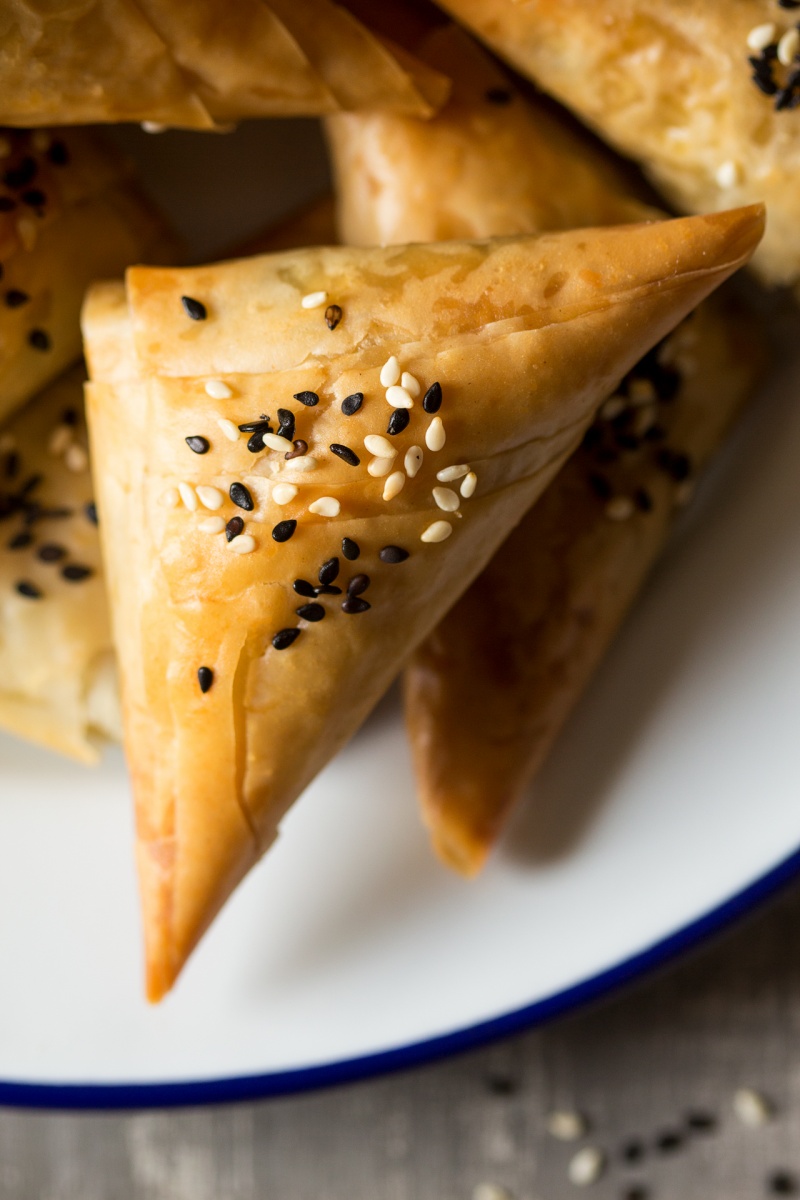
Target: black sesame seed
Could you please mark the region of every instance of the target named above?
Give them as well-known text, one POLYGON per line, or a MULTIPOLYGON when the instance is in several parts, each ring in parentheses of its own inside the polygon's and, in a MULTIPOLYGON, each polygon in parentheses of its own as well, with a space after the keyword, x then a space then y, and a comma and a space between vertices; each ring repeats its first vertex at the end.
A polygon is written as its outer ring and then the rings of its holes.
POLYGON ((363 393, 357 392, 346 397, 341 404, 341 411, 346 416, 352 416, 360 409, 363 403, 363 393))
POLYGON ((193 452, 199 455, 204 455, 210 450, 210 442, 204 437, 197 435, 193 435, 185 438, 186 443, 193 452))
POLYGON ((292 442, 293 449, 284 455, 285 460, 289 461, 295 458, 304 456, 308 450, 308 446, 307 442, 301 439, 297 439, 292 442))
POLYGON ((342 611, 348 614, 360 614, 370 609, 371 605, 366 601, 358 597, 348 597, 341 605, 342 611))
POLYGON ((646 431, 644 435, 645 439, 649 441, 656 442, 662 441, 667 436, 666 431, 662 425, 655 424, 646 431))
POLYGON ((34 584, 28 581, 20 581, 15 584, 15 589, 20 596, 31 599, 41 599, 43 594, 39 588, 34 584))
POLYGON ((49 336, 44 330, 38 329, 33 329, 28 336, 28 342, 33 348, 42 351, 48 351, 51 347, 51 340, 49 336))
POLYGON ((615 438, 617 446, 621 449, 628 451, 635 451, 639 449, 641 444, 640 438, 630 433, 618 433, 615 438))
POLYGON ((65 145, 62 141, 58 140, 51 144, 47 152, 47 156, 52 165, 59 166, 65 166, 69 161, 69 154, 65 145))
POLYGON ((26 507, 25 516, 26 524, 31 524, 39 520, 61 519, 73 516, 73 510, 65 507, 61 508, 48 508, 32 503, 26 507))
POLYGON ((95 526, 99 525, 99 518, 95 501, 91 501, 85 505, 84 511, 86 518, 95 526))
POLYGON ((800 8, 800 0, 778 0, 778 6, 785 9, 795 9, 800 8))
POLYGON ((259 419, 238 425, 239 431, 244 433, 255 432, 263 433, 272 431, 270 419, 267 415, 262 415, 259 419))
POLYGON ((779 90, 778 86, 772 78, 768 77, 756 70, 751 77, 752 81, 761 92, 768 96, 773 96, 777 94, 779 90))
POLYGON ((292 442, 294 438, 295 428, 295 414, 288 410, 279 407, 277 414, 279 423, 278 435, 292 442))
POLYGON ((639 510, 646 513, 652 511, 654 506, 652 498, 646 489, 639 487, 634 494, 634 500, 639 510))
POLYGON ((342 589, 335 585, 320 585, 315 588, 314 591, 315 596, 324 595, 342 595, 342 589))
POLYGON ((492 1075, 486 1078, 486 1086, 488 1091, 492 1094, 499 1097, 506 1097, 516 1094, 519 1089, 517 1080, 506 1075, 492 1075))
POLYGON ((637 1139, 630 1139, 621 1147, 621 1156, 624 1162, 631 1164, 639 1163, 644 1158, 645 1152, 645 1148, 643 1142, 637 1139))
POLYGON ((275 541, 281 543, 288 541, 293 535, 297 527, 297 521, 293 519, 288 519, 280 522, 272 529, 272 536, 275 541))
POLYGON ((62 546, 56 543, 46 543, 41 546, 37 552, 37 556, 39 560, 45 563, 54 563, 62 560, 66 555, 66 549, 62 546))
POLYGON ((785 85, 778 93, 776 97, 775 106, 776 111, 793 110, 800 104, 800 69, 795 68, 788 76, 785 85))
POLYGON ((7 196, 0 196, 0 212, 9 212, 14 210, 17 206, 16 201, 7 196))
POLYGON ((9 169, 3 174, 3 181, 5 185, 15 190, 25 188, 32 182, 38 171, 38 165, 33 157, 25 156, 21 161, 18 167, 9 169))
POLYGON ((363 593, 370 585, 370 579, 368 575, 364 574, 358 574, 351 579, 347 587, 347 593, 349 597, 357 596, 363 593))
POLYGON ((340 563, 338 557, 332 557, 324 563, 320 568, 318 574, 319 583, 323 585, 328 585, 333 583, 338 576, 340 568, 340 563))
POLYGON ((77 410, 73 408, 67 408, 62 413, 61 420, 63 424, 71 428, 77 426, 78 416, 77 410))
POLYGON ((622 1195, 622 1200, 649 1200, 650 1193, 648 1188, 640 1184, 636 1184, 630 1186, 623 1190, 622 1195))
POLYGON ((6 479, 12 480, 18 475, 20 464, 20 458, 18 453, 10 450, 4 459, 3 466, 3 474, 6 479))
POLYGON ((225 529, 226 539, 229 543, 242 533, 244 529, 244 521, 240 516, 235 516, 227 522, 225 529))
POLYGON ((359 465, 361 460, 355 452, 347 446, 336 443, 330 444, 330 450, 343 461, 349 465, 355 467, 359 465))
POLYGON ((588 478, 589 484, 599 499, 604 500, 610 499, 613 493, 612 487, 606 477, 597 473, 591 473, 588 478))
POLYGON ((797 1182, 795 1176, 784 1170, 777 1170, 770 1175, 767 1182, 768 1189, 772 1194, 781 1195, 794 1195, 797 1191, 797 1182))
POLYGON ((485 93, 485 99, 490 103, 501 106, 509 105, 513 98, 513 94, 508 89, 501 87, 491 87, 485 93))
POLYGON ((252 511, 254 508, 254 503, 251 495, 246 486, 239 482, 235 482, 231 484, 229 491, 230 498, 234 504, 246 511, 252 511))
POLYGON ((264 449, 263 432, 257 431, 252 433, 246 444, 247 448, 250 453, 258 453, 264 449))
POLYGON ((395 409, 391 416, 388 424, 387 431, 389 435, 396 435, 402 433, 408 426, 410 419, 410 415, 408 409, 395 409))
POLYGON ((346 537, 342 541, 342 552, 345 558, 351 561, 357 560, 360 555, 360 547, 355 541, 346 537))
POLYGON ((595 459, 598 464, 603 465, 610 465, 616 463, 619 459, 619 455, 617 451, 610 447, 600 447, 595 453, 595 459))
POLYGON ((277 650, 284 650, 293 644, 302 631, 298 628, 285 628, 274 635, 272 642, 273 647, 277 650))
POLYGON ((322 605, 318 603, 310 603, 299 607, 295 610, 297 615, 302 619, 312 622, 317 622, 322 620, 326 616, 326 611, 322 605))
POLYGON ((20 307, 29 301, 30 297, 27 293, 19 289, 9 289, 5 295, 5 303, 7 307, 12 308, 20 307))
POLYGON ((593 424, 585 433, 582 443, 583 448, 587 450, 593 450, 600 444, 603 438, 603 430, 599 424, 593 424))
POLYGON ((690 457, 683 453, 673 451, 665 447, 659 451, 656 457, 657 465, 675 481, 679 483, 684 481, 690 477, 692 470, 692 465, 690 457))
POLYGON ((42 474, 34 474, 27 479, 21 486, 18 492, 18 496, 22 498, 26 497, 40 485, 43 479, 42 474))
POLYGON ((665 1131, 656 1138, 655 1145, 659 1152, 664 1153, 671 1153, 680 1148, 683 1143, 683 1136, 677 1131, 665 1131))
POLYGON ((10 539, 7 544, 8 550, 14 550, 23 549, 29 547, 33 541, 33 537, 31 533, 27 531, 21 531, 10 539))
POLYGON ((319 395, 312 391, 302 391, 293 395, 293 398, 305 405, 311 407, 316 406, 319 402, 319 395))
POLYGON ((332 332, 337 327, 341 320, 343 315, 341 307, 335 304, 327 306, 325 313, 325 320, 328 327, 332 332))
POLYGON ((7 519, 19 510, 20 506, 18 498, 6 492, 0 492, 0 520, 7 519))
POLYGON ((212 686, 214 677, 213 672, 208 666, 201 666, 197 672, 197 676, 200 689, 203 694, 207 693, 212 686))
POLYGON ((81 582, 92 576, 94 572, 92 568, 83 565, 75 564, 70 564, 62 569, 61 574, 64 579, 69 582, 81 582))
POLYGON ((700 1110, 694 1110, 687 1113, 685 1121, 687 1127, 691 1132, 703 1134, 713 1132, 717 1126, 717 1121, 713 1114, 700 1110))
POLYGON ((313 584, 303 579, 296 579, 293 584, 293 588, 297 594, 304 597, 311 598, 316 595, 316 589, 313 584))
POLYGON ((390 564, 396 564, 405 561, 409 556, 409 552, 403 548, 393 545, 388 545, 381 549, 379 553, 379 558, 383 563, 390 564))
POLYGON ((207 319, 207 310, 205 305, 200 301, 188 296, 181 296, 181 303, 186 314, 189 318, 195 321, 201 321, 207 319))
POLYGON ((21 200, 26 206, 37 209, 42 208, 46 202, 46 197, 44 192, 39 189, 29 189, 22 193, 21 200))
POLYGON ((436 413, 441 406, 442 400, 442 391, 441 386, 438 382, 434 382, 427 390, 423 399, 423 408, 426 413, 436 413))

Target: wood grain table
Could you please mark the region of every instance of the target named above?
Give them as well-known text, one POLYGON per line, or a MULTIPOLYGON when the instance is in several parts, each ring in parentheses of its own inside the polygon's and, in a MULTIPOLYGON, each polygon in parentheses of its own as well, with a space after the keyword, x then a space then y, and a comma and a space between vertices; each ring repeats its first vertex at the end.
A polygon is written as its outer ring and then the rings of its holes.
POLYGON ((769 1178, 777 1169, 800 1172, 800 885, 795 885, 749 919, 687 959, 605 1001, 534 1032, 431 1066, 325 1092, 251 1104, 158 1113, 99 1115, 0 1112, 0 1200, 507 1200, 557 1200, 580 1196, 675 1200, 741 1200, 770 1195, 769 1178), (592 1123, 586 1142, 606 1151, 609 1163, 601 1180, 583 1192, 568 1181, 567 1166, 578 1145, 558 1142, 545 1132, 545 1116, 555 1108, 578 1108, 592 1123), (774 1106, 774 1117, 762 1128, 745 1128, 733 1113, 732 1094, 743 1085, 764 1091, 774 1106), (690 1111, 701 1111, 716 1118, 713 1132, 684 1135, 675 1149, 657 1148, 662 1134, 682 1133, 690 1111), (627 1165, 621 1150, 631 1138, 642 1142, 641 1162, 627 1165))

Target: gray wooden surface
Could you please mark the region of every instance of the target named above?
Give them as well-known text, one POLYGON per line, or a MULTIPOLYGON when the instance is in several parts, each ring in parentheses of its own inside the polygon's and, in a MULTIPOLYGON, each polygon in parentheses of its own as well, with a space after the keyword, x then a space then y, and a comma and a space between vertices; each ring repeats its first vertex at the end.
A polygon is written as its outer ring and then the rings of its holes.
POLYGON ((624 1196, 633 1182, 647 1183, 649 1196, 673 1200, 740 1200, 767 1195, 766 1178, 776 1166, 800 1170, 800 894, 798 885, 746 922, 676 966, 582 1012, 515 1039, 429 1067, 321 1093, 224 1108, 109 1116, 0 1112, 0 1199, 5 1200, 388 1200, 471 1200, 481 1183, 504 1187, 517 1200, 558 1200, 583 1194, 566 1180, 566 1166, 574 1149, 546 1136, 543 1116, 554 1106, 578 1106, 592 1121, 590 1141, 609 1151, 609 1166, 603 1178, 585 1193, 600 1200, 624 1196), (744 1084, 763 1089, 775 1103, 775 1118, 763 1129, 744 1129, 731 1110, 732 1091, 744 1084), (653 1148, 658 1133, 678 1127, 691 1107, 716 1113, 720 1127, 667 1155, 653 1148), (633 1133, 649 1143, 644 1160, 635 1171, 620 1161, 619 1146, 633 1133))

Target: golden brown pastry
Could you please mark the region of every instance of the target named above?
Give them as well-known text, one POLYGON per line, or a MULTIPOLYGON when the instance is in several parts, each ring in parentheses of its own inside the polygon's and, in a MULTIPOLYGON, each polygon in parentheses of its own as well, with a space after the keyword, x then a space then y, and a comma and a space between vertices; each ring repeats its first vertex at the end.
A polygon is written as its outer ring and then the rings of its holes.
POLYGON ((795 283, 800 277, 800 45, 796 30, 797 12, 772 0, 651 0, 646 4, 630 0, 466 0, 439 0, 440 4, 514 66, 570 108, 618 149, 636 159, 670 202, 683 211, 706 212, 755 201, 766 201, 769 213, 766 236, 753 262, 763 279, 773 283, 795 283))
POLYGON ((0 123, 18 126, 136 121, 200 129, 249 117, 309 115, 362 107, 391 108, 423 116, 430 115, 447 96, 447 80, 416 61, 402 48, 374 35, 339 2, 320 0, 236 0, 235 11, 221 0, 7 0, 0 10, 0 123))
POLYGON ((299 793, 364 720, 409 653, 455 602, 578 443, 599 401, 648 348, 749 257, 762 232, 762 210, 750 209, 710 217, 544 237, 366 250, 326 247, 179 271, 130 269, 124 285, 99 285, 89 294, 83 322, 90 373, 88 409, 114 629, 121 670, 126 743, 135 796, 149 996, 156 1000, 170 988, 192 948, 238 882, 274 840, 280 821, 299 793), (470 471, 453 482, 461 463, 470 471))
POLYGON ((88 283, 143 259, 162 261, 171 245, 162 219, 136 187, 129 162, 83 131, 65 131, 54 134, 44 129, 31 132, 0 130, 0 421, 81 356, 79 312, 88 283))
POLYGON ((0 428, 0 727, 90 764, 98 759, 93 733, 119 738, 121 734, 110 626, 100 563, 99 539, 89 471, 87 437, 83 411, 83 369, 73 368, 0 428))

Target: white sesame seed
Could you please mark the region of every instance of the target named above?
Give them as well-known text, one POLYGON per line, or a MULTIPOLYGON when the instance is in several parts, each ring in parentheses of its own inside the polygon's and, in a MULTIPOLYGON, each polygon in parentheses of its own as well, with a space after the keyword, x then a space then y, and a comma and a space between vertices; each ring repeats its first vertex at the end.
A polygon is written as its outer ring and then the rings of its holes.
POLYGON ((438 452, 444 447, 446 439, 445 430, 440 416, 435 416, 428 427, 425 437, 426 445, 431 451, 438 452))
POLYGON ((394 460, 387 458, 376 458, 371 459, 367 467, 369 475, 375 478, 380 478, 389 474, 392 470, 394 460))
POLYGON ((762 50, 773 41, 776 35, 776 27, 774 23, 770 22, 752 27, 746 38, 747 45, 751 50, 758 51, 762 50))
POLYGON ((437 543, 446 540, 452 532, 452 527, 449 522, 443 520, 439 520, 434 522, 424 530, 421 536, 421 541, 428 543, 437 543))
POLYGON ((240 432, 234 422, 227 418, 218 418, 217 424, 226 438, 233 442, 239 440, 240 432))
POLYGON ((380 382, 383 387, 387 388, 398 383, 401 374, 399 362, 396 356, 391 356, 386 362, 382 368, 380 374, 380 382))
POLYGON ((274 433, 263 433, 262 438, 263 444, 270 449, 276 451, 284 453, 289 452, 291 448, 291 443, 285 438, 274 433))
POLYGON ((216 379, 212 379, 205 382, 205 391, 208 396, 217 400, 223 400, 231 398, 233 394, 232 390, 224 381, 216 379))
POLYGON ((434 500, 437 506, 444 511, 451 512, 455 512, 460 506, 460 499, 457 493, 451 489, 442 487, 435 487, 432 492, 434 500))
POLYGON ((454 465, 443 469, 437 472, 436 479, 441 482, 452 482, 464 477, 468 473, 470 469, 468 465, 463 464, 459 465, 454 465))
POLYGON ((319 307, 327 302, 328 296, 327 291, 317 291, 305 295, 301 300, 301 306, 305 309, 314 309, 319 307))
POLYGON ((624 399, 617 395, 613 395, 606 400, 600 409, 600 417, 604 420, 610 421, 614 419, 623 412, 626 406, 624 399))
POLYGON ((242 555, 252 553, 256 548, 257 544, 255 538, 248 534, 237 536, 227 544, 229 550, 233 553, 242 555))
POLYGON ((141 121, 141 127, 143 131, 149 134, 159 134, 165 132, 168 127, 164 124, 153 121, 141 121))
POLYGON ((317 515, 321 515, 327 517, 335 517, 339 515, 341 507, 339 500, 333 497, 325 496, 318 499, 309 505, 309 511, 317 515))
POLYGON ((410 478, 414 478, 418 472, 423 462, 423 451, 419 446, 415 445, 407 450, 404 460, 404 466, 406 474, 410 478))
POLYGON ((409 372, 403 372, 400 381, 403 388, 414 398, 418 397, 421 391, 421 385, 414 375, 409 372))
POLYGON ((38 228, 34 219, 29 217, 20 217, 17 222, 16 228, 23 246, 25 250, 32 251, 36 244, 38 237, 38 228))
POLYGON ((75 473, 80 473, 84 471, 88 468, 88 455, 85 449, 78 444, 74 443, 68 447, 64 456, 64 461, 68 470, 75 473))
POLYGON ((165 490, 161 497, 161 503, 168 508, 175 508, 179 504, 181 497, 177 488, 172 487, 165 490))
POLYGON ((587 1122, 583 1115, 577 1111, 569 1110, 555 1110, 547 1115, 545 1122, 545 1127, 548 1134, 558 1140, 567 1142, 578 1140, 587 1132, 587 1122))
POLYGON ((772 1115, 772 1106, 763 1094, 751 1088, 740 1088, 734 1093, 733 1100, 734 1111, 741 1123, 749 1127, 759 1127, 765 1125, 770 1119, 772 1115))
POLYGON ((374 434, 364 437, 364 445, 370 454, 379 457, 390 458, 392 459, 396 457, 397 451, 389 440, 385 436, 374 434))
POLYGON ((792 27, 784 33, 779 42, 777 52, 779 61, 782 65, 789 66, 792 64, 800 49, 800 32, 796 27, 792 27))
POLYGON ((388 388, 386 392, 386 400, 393 408, 400 409, 409 409, 413 407, 414 403, 413 399, 409 392, 403 387, 398 385, 393 385, 388 388))
POLYGON ((674 495, 674 502, 677 507, 686 507, 691 501, 693 497, 695 489, 695 481, 688 479, 683 481, 676 487, 674 495))
POLYGON ((605 507, 605 515, 609 520, 616 521, 624 521, 629 519, 633 515, 635 508, 633 501, 628 496, 617 496, 609 500, 605 507))
POLYGON ((66 451, 72 440, 73 432, 69 426, 61 425, 55 428, 52 433, 48 445, 48 450, 49 454, 55 457, 59 457, 66 451))
POLYGON ((224 531, 226 523, 223 517, 213 517, 213 516, 203 520, 198 524, 198 528, 201 532, 209 534, 217 534, 224 531))
POLYGON ((634 406, 638 406, 647 405, 653 403, 657 400, 657 394, 654 385, 651 380, 642 378, 632 380, 629 387, 628 398, 630 403, 634 406))
POLYGON ((602 1174, 606 1163, 605 1154, 598 1147, 586 1146, 579 1150, 570 1161, 568 1168, 568 1178, 573 1185, 583 1187, 588 1186, 596 1182, 602 1174))
POLYGON ((41 129, 36 129, 32 136, 32 145, 34 150, 38 153, 45 153, 50 147, 52 139, 49 133, 45 130, 41 129))
POLYGON ((187 509, 193 512, 197 510, 198 506, 198 500, 193 488, 187 483, 181 482, 177 484, 180 497, 187 509))
POLYGON ((723 189, 728 189, 733 187, 741 181, 741 171, 738 163, 734 160, 726 160, 719 165, 715 173, 715 180, 717 185, 723 189))
POLYGON ((205 508, 212 510, 217 510, 223 506, 225 499, 224 493, 219 489, 209 486, 201 485, 196 487, 196 494, 199 499, 205 508))
POLYGON ((475 472, 469 472, 469 474, 464 478, 460 488, 461 496, 466 499, 471 498, 476 490, 478 480, 475 472))
POLYGON ((271 498, 273 502, 281 506, 290 503, 298 493, 298 489, 295 485, 286 483, 280 483, 273 486, 271 494, 271 498))
POLYGON ((650 404, 638 408, 635 417, 632 429, 634 435, 641 437, 655 424, 657 417, 657 408, 655 404, 650 404))
POLYGON ((383 492, 383 501, 389 501, 396 497, 403 488, 406 480, 404 472, 398 470, 389 475, 385 482, 383 492))
POLYGON ((0 137, 0 160, 10 156, 12 149, 10 140, 6 137, 0 137))
POLYGON ((493 1183, 485 1182, 477 1185, 473 1191, 472 1196, 472 1200, 513 1200, 513 1195, 504 1187, 493 1183))
POLYGON ((292 469, 301 472, 308 472, 313 470, 318 466, 318 461, 314 456, 305 455, 286 461, 283 469, 286 470, 292 469))

